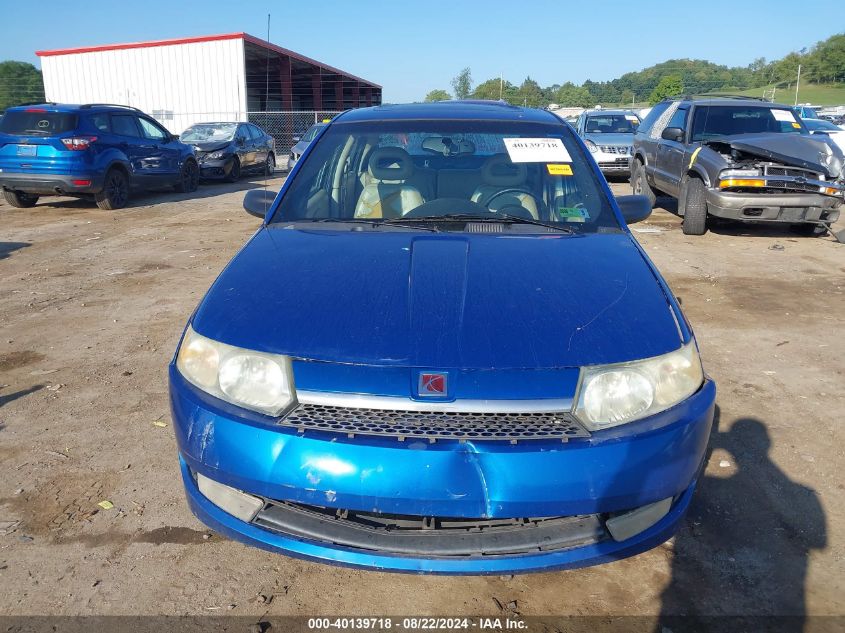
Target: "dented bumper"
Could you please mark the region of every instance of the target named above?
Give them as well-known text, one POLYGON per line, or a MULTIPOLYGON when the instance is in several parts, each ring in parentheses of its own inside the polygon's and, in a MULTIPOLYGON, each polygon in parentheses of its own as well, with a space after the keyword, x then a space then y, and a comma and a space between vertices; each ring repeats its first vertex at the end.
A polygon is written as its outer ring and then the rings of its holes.
POLYGON ((705 453, 713 416, 715 386, 709 381, 689 400, 651 418, 568 442, 541 440, 516 443, 439 441, 434 443, 401 442, 392 438, 301 433, 222 402, 193 389, 171 366, 171 405, 186 491, 192 510, 203 522, 232 538, 291 555, 339 564, 415 572, 456 573, 510 573, 595 564, 645 551, 670 537, 688 504, 705 453), (425 517, 479 518, 596 516, 598 521, 669 498, 674 499, 668 512, 648 528, 621 541, 609 537, 544 552, 451 557, 420 552, 411 555, 347 545, 294 531, 290 533, 234 518, 201 494, 194 478, 197 473, 267 501, 267 507, 284 501, 309 507, 425 517))
POLYGON ((725 219, 794 223, 808 222, 813 223, 824 222, 831 223, 838 220, 843 198, 816 193, 747 193, 731 192, 711 189, 706 192, 707 209, 708 214, 725 219))

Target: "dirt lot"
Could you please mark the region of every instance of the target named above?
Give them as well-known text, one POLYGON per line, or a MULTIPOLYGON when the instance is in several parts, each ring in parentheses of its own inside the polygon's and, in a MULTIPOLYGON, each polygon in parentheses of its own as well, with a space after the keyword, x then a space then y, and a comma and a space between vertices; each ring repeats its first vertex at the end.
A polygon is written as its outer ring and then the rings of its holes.
MULTIPOLYGON (((131 209, 110 213, 76 201, 55 199, 27 211, 0 206, 0 588, 0 614, 500 614, 502 608, 524 614, 842 614, 845 591, 845 495, 843 491, 845 332, 845 247, 828 238, 800 238, 779 229, 725 226, 699 238, 683 236, 677 216, 660 209, 636 233, 679 297, 699 339, 706 367, 718 383, 718 429, 713 438, 714 450, 685 527, 675 539, 638 557, 584 570, 511 577, 473 578, 423 577, 356 571, 299 561, 253 549, 211 534, 191 516, 183 499, 167 402, 166 368, 185 321, 218 272, 257 227, 258 221, 241 211, 243 184, 203 186, 197 195, 154 194, 136 198, 131 209), (106 499, 115 506, 105 511, 96 505, 106 499)), ((628 193, 627 183, 613 188, 628 193)))

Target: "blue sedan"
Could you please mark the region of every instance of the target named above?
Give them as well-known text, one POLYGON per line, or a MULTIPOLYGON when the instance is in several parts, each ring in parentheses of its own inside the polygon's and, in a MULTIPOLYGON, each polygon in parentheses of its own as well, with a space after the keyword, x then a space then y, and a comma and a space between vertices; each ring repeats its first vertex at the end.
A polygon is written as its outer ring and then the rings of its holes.
POLYGON ((702 369, 695 338, 672 292, 626 227, 651 213, 642 196, 613 197, 586 147, 571 128, 551 113, 488 102, 450 102, 350 110, 322 129, 278 195, 249 191, 243 206, 263 219, 261 227, 219 276, 190 319, 169 370, 171 404, 183 479, 191 509, 206 525, 236 540, 289 555, 333 564, 416 573, 503 574, 585 566, 630 556, 660 544, 674 534, 688 507, 704 461, 714 410, 715 386, 702 369))

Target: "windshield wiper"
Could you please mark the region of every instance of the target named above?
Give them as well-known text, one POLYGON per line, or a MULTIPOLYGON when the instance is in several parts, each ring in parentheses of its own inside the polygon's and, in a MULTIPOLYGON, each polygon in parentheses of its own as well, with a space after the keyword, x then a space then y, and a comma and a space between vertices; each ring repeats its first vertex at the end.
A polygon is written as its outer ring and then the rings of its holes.
POLYGON ((416 224, 412 224, 408 221, 401 218, 383 220, 379 219, 351 218, 330 218, 298 219, 292 221, 299 222, 330 223, 343 223, 364 224, 375 227, 389 225, 422 230, 432 232, 436 232, 440 231, 436 227, 424 226, 420 226, 416 224))
POLYGON ((481 216, 473 214, 459 213, 431 216, 423 216, 411 218, 402 218, 395 220, 386 220, 385 223, 404 222, 433 222, 442 221, 496 223, 525 224, 539 226, 566 233, 571 234, 575 232, 573 228, 568 226, 563 226, 510 214, 498 212, 491 212, 490 216, 481 216))

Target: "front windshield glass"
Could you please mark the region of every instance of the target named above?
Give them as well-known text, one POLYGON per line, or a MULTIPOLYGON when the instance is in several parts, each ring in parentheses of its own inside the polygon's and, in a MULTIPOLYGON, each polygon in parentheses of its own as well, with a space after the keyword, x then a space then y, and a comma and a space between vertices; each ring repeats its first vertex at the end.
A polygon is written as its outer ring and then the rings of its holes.
POLYGON ((774 133, 806 133, 804 129, 792 111, 784 108, 770 108, 755 106, 700 106, 696 108, 692 130, 692 141, 702 141, 722 136, 741 134, 774 133))
POLYGON ((814 131, 818 130, 841 131, 836 125, 831 122, 823 120, 815 120, 809 121, 805 120, 804 123, 809 129, 814 131))
POLYGON ((450 215, 473 218, 494 219, 506 216, 570 227, 579 233, 620 227, 599 179, 568 125, 493 121, 413 121, 335 123, 318 141, 284 195, 271 222, 352 220, 389 221, 436 221, 450 215))
POLYGON ((316 136, 319 131, 323 126, 321 125, 315 125, 310 127, 300 139, 305 142, 309 142, 313 140, 316 136))
POLYGON ((593 114, 587 116, 585 124, 585 132, 588 134, 633 134, 636 130, 640 122, 639 118, 633 114, 593 114))
POLYGON ((192 126, 183 132, 179 139, 185 142, 225 142, 233 139, 237 129, 237 123, 211 123, 207 124, 200 124, 192 126))

